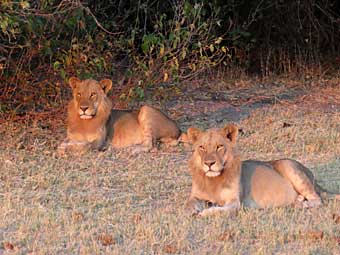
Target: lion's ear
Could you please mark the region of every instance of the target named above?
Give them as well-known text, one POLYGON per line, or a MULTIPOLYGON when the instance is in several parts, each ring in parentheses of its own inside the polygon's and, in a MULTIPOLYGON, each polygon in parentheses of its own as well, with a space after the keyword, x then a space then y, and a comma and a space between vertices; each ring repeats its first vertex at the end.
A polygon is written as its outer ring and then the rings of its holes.
POLYGON ((202 132, 200 129, 194 127, 190 127, 187 132, 187 134, 188 138, 191 143, 195 143, 198 140, 199 136, 202 132))
POLYGON ((231 141, 231 142, 235 144, 237 139, 238 133, 238 127, 235 125, 231 124, 227 124, 222 130, 224 136, 231 141))
POLYGON ((104 79, 99 82, 105 93, 106 94, 109 92, 112 86, 112 81, 109 79, 104 79))
POLYGON ((69 85, 72 89, 73 90, 76 88, 77 84, 81 82, 81 80, 76 77, 71 77, 69 80, 69 85))

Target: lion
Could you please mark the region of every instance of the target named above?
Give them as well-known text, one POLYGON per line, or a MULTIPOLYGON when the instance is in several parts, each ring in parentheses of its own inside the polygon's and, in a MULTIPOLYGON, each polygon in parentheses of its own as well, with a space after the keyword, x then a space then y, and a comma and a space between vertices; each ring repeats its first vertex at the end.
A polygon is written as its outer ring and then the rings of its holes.
MULTIPOLYGON (((194 150, 189 162, 189 167, 192 177, 192 186, 191 193, 186 205, 186 208, 190 214, 202 216, 212 214, 216 212, 223 211, 238 210, 241 206, 252 208, 263 208, 293 205, 307 208, 320 206, 322 203, 321 195, 332 196, 317 184, 310 170, 298 162, 292 159, 284 159, 269 161, 261 161, 253 160, 241 161, 236 144, 238 133, 238 128, 234 125, 230 124, 221 129, 215 128, 209 129, 204 132, 197 128, 192 127, 188 129, 187 135, 189 140, 193 145, 194 150), (204 206, 207 201, 211 207, 204 206)), ((336 199, 340 199, 340 195, 332 194, 336 199)))
POLYGON ((82 153, 92 149, 102 150, 107 143, 118 149, 140 144, 142 151, 148 151, 154 148, 157 139, 166 144, 172 145, 176 144, 181 133, 176 123, 168 117, 162 112, 150 106, 142 106, 138 111, 118 110, 113 110, 111 101, 107 96, 112 86, 112 81, 108 79, 104 79, 99 81, 92 79, 81 80, 73 76, 69 80, 69 84, 72 89, 73 97, 69 102, 68 107, 67 130, 67 139, 59 146, 58 151, 62 154, 68 151, 82 153))

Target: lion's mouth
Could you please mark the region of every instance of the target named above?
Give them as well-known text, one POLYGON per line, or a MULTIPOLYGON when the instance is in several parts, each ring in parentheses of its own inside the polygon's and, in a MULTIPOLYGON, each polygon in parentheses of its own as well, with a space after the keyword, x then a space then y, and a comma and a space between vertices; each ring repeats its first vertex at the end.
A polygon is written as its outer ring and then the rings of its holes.
POLYGON ((220 169, 216 166, 215 165, 211 166, 204 165, 203 167, 203 171, 204 171, 206 176, 211 177, 216 177, 220 175, 221 175, 221 173, 223 169, 220 169))
POLYGON ((207 175, 205 176, 212 177, 216 177, 220 175, 222 173, 219 171, 208 170, 205 174, 207 175))
POLYGON ((81 116, 80 114, 80 118, 84 120, 86 120, 91 119, 95 116, 91 115, 82 114, 81 116))

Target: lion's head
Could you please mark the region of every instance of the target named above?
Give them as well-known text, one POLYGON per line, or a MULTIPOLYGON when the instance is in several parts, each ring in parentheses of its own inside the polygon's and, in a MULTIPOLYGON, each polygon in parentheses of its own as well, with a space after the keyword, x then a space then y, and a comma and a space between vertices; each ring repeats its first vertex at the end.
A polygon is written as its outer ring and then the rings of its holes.
POLYGON ((234 125, 227 125, 221 129, 212 128, 204 132, 197 128, 192 127, 188 129, 188 138, 193 144, 194 148, 194 152, 191 158, 190 163, 192 168, 200 170, 208 177, 215 177, 219 176, 223 173, 224 169, 227 169, 229 165, 233 164, 234 158, 237 154, 236 155, 235 149, 238 132, 238 128, 234 125))
POLYGON ((73 99, 71 102, 72 108, 78 115, 80 119, 85 120, 90 120, 99 115, 100 110, 106 111, 111 109, 111 104, 110 100, 106 96, 112 86, 111 80, 107 79, 102 80, 98 82, 98 81, 92 79, 82 80, 72 76, 69 80, 69 84, 72 89, 73 93, 73 99), (105 109, 101 108, 105 107, 105 109))

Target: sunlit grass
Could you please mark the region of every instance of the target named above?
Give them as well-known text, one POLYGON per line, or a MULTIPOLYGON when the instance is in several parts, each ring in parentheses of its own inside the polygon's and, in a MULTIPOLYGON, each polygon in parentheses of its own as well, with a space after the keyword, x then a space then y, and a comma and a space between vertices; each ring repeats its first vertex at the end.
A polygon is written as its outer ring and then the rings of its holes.
MULTIPOLYGON (((56 132, 43 128, 36 123, 25 125, 13 123, 5 123, 0 129, 2 139, 0 143, 0 254, 11 249, 11 254, 160 254, 168 253, 187 254, 335 254, 339 251, 340 225, 333 219, 340 213, 340 203, 336 201, 328 201, 320 208, 310 210, 287 208, 281 208, 261 210, 241 210, 235 214, 224 214, 203 218, 192 218, 184 214, 183 207, 190 190, 191 180, 187 168, 187 160, 190 153, 178 148, 172 153, 165 150, 150 154, 130 155, 129 150, 119 151, 92 152, 80 157, 58 157, 54 150, 66 132, 61 124, 56 132)), ((239 139, 239 146, 243 158, 272 159, 283 157, 293 157, 303 162, 314 172, 321 185, 333 191, 340 192, 340 144, 340 116, 338 111, 325 112, 317 109, 298 107, 294 104, 281 103, 252 111, 251 115, 239 122, 245 133, 239 139)))

